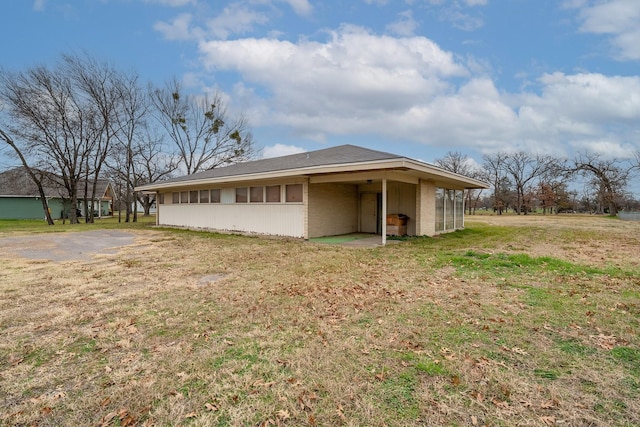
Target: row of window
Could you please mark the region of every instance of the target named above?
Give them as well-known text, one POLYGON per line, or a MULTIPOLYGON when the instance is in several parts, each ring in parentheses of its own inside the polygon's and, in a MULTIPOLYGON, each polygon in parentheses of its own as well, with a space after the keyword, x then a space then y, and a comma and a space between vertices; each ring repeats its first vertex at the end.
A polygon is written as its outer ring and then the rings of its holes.
MULTIPOLYGON (((217 189, 197 190, 177 192, 172 192, 172 204, 193 204, 198 203, 202 204, 215 203, 229 204, 234 203, 280 203, 283 196, 282 191, 282 187, 284 187, 284 201, 288 203, 301 203, 303 200, 303 184, 291 184, 289 185, 258 186, 246 187, 217 189)), ((159 199, 159 203, 164 205, 164 194, 160 192, 159 199)))
POLYGON ((464 193, 463 191, 440 188, 436 188, 436 212, 435 231, 447 231, 463 227, 464 211, 464 193))

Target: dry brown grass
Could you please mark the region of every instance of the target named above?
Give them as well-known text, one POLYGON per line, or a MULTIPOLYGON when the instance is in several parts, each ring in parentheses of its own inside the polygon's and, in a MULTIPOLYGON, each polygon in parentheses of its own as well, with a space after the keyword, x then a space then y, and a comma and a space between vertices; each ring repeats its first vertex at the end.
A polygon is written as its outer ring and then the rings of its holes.
POLYGON ((0 291, 0 422, 9 425, 194 425, 346 425, 640 425, 640 286, 639 274, 640 224, 597 218, 484 217, 469 221, 467 231, 435 239, 420 239, 378 249, 353 249, 292 241, 161 230, 135 231, 137 242, 114 255, 99 255, 89 262, 54 263, 28 260, 1 252, 0 291), (551 256, 567 263, 517 264, 507 262, 507 255, 551 256))

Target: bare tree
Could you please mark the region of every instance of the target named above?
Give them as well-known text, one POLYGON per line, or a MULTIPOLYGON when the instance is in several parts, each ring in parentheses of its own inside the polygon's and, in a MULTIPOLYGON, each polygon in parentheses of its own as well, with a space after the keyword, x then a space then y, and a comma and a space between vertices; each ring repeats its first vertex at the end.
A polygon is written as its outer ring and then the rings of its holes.
POLYGON ((443 158, 437 159, 435 161, 436 166, 451 172, 467 176, 471 176, 473 172, 470 158, 466 155, 460 152, 456 152, 448 151, 443 158))
POLYGON ((42 204, 45 217, 47 221, 48 225, 55 225, 51 215, 43 185, 43 178, 41 173, 37 170, 31 168, 22 152, 18 147, 9 134, 7 134, 4 130, 0 129, 0 140, 2 141, 11 147, 20 160, 26 172, 27 172, 31 179, 37 187, 42 204))
POLYGON ((491 184, 494 190, 493 201, 494 209, 501 215, 508 204, 505 198, 506 194, 506 187, 510 183, 505 174, 505 166, 508 156, 504 153, 498 153, 493 155, 483 155, 483 166, 486 177, 491 184))
MULTIPOLYGON (((173 173, 178 168, 178 162, 176 158, 163 150, 163 142, 161 138, 147 133, 145 137, 141 139, 137 147, 134 159, 134 177, 133 185, 137 186, 155 182, 170 178, 173 173)), ((155 197, 148 194, 136 194, 137 201, 142 205, 145 217, 149 215, 151 206, 156 202, 155 197)))
POLYGON ((133 206, 135 199, 134 190, 135 184, 135 156, 138 151, 137 146, 143 138, 142 134, 146 127, 146 122, 150 104, 146 93, 138 83, 138 75, 121 76, 118 87, 118 94, 120 101, 117 119, 119 131, 116 135, 118 139, 118 150, 125 154, 124 171, 126 211, 125 222, 129 222, 133 212, 133 222, 137 221, 137 210, 133 206))
POLYGON ((523 210, 526 215, 529 208, 523 209, 525 202, 525 197, 527 193, 533 193, 532 185, 536 179, 542 177, 552 168, 555 163, 555 159, 549 156, 538 155, 534 155, 523 152, 519 152, 507 155, 503 164, 505 171, 509 174, 513 181, 516 192, 516 206, 517 214, 520 215, 523 210))
POLYGON ((11 131, 21 139, 19 150, 26 158, 28 153, 29 163, 36 163, 47 171, 56 172, 67 193, 70 204, 71 223, 77 223, 77 202, 78 190, 87 151, 94 142, 96 110, 81 104, 71 80, 60 69, 50 70, 44 67, 35 67, 24 72, 16 73, 3 73, 2 78, 3 100, 7 106, 11 121, 11 131))
POLYGON ((618 207, 620 200, 625 194, 625 188, 629 178, 634 169, 634 165, 629 165, 622 161, 617 159, 604 159, 593 153, 579 153, 573 163, 572 170, 590 179, 591 185, 596 191, 599 204, 598 213, 605 213, 605 205, 610 215, 616 215, 618 211, 618 207))
POLYGON ((170 139, 174 142, 180 156, 180 161, 188 174, 246 160, 253 155, 253 140, 252 135, 249 131, 247 122, 244 116, 234 120, 229 118, 222 98, 219 94, 199 96, 183 94, 180 84, 175 79, 163 89, 152 89, 151 94, 155 117, 167 133, 170 139))
POLYGON ((103 165, 110 151, 115 136, 120 132, 117 119, 122 98, 121 93, 121 87, 124 82, 119 72, 107 63, 102 63, 86 54, 82 56, 76 55, 63 55, 62 72, 71 79, 77 91, 77 95, 83 102, 83 108, 95 111, 94 120, 91 127, 87 126, 87 135, 90 131, 93 135, 87 148, 83 166, 85 222, 93 222, 93 202, 89 208, 89 200, 95 200, 97 183, 101 175, 103 165))

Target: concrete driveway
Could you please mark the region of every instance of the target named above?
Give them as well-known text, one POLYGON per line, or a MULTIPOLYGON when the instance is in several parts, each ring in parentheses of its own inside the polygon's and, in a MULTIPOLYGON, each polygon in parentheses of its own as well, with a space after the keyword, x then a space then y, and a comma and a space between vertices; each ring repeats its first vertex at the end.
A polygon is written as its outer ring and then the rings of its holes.
POLYGON ((121 247, 133 244, 136 236, 130 232, 118 230, 93 230, 91 231, 44 233, 6 237, 0 237, 0 254, 5 255, 12 254, 34 260, 49 260, 55 262, 82 260, 88 261, 96 254, 116 254, 121 247))

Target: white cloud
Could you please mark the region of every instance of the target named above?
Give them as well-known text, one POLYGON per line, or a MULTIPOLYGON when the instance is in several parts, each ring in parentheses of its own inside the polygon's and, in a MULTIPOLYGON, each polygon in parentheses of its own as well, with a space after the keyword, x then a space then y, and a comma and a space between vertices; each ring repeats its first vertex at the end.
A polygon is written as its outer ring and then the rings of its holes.
POLYGON ((443 20, 450 22, 455 28, 465 31, 473 31, 480 28, 484 25, 484 20, 479 16, 475 16, 461 11, 459 7, 451 7, 453 8, 446 9, 441 12, 441 16, 443 20))
MULTIPOLYGON (((395 132, 398 138, 406 131, 388 125, 414 106, 448 91, 451 87, 445 78, 467 76, 467 69, 454 61, 453 55, 440 49, 435 43, 423 37, 399 38, 373 35, 359 27, 344 27, 330 34, 330 39, 324 43, 302 40, 297 43, 266 39, 246 39, 200 43, 204 63, 210 68, 239 71, 246 85, 258 85, 273 95, 267 102, 269 108, 260 111, 258 122, 288 127, 295 133, 321 142, 327 135, 380 132, 385 134, 395 132)), ((414 139, 417 135, 411 133, 412 126, 406 129, 409 138, 414 139)))
POLYGON ((325 42, 302 40, 296 43, 272 39, 246 39, 204 42, 200 44, 203 62, 210 68, 235 71, 243 75, 242 96, 253 106, 252 115, 260 125, 268 124, 320 142, 337 135, 370 135, 391 140, 406 140, 437 146, 472 147, 481 152, 520 150, 565 155, 569 140, 576 148, 582 141, 585 148, 593 141, 606 141, 620 152, 632 145, 633 130, 640 118, 640 77, 607 76, 600 74, 545 74, 535 81, 528 92, 510 93, 499 91, 490 78, 470 76, 470 70, 482 71, 473 60, 469 68, 425 37, 397 38, 372 34, 360 27, 346 26, 330 33, 325 42), (270 93, 269 98, 261 98, 250 88, 260 88, 260 93, 270 93))
POLYGON ((580 30, 584 32, 611 35, 611 43, 616 50, 615 55, 624 60, 640 60, 640 1, 636 0, 607 0, 609 1, 568 3, 568 7, 578 7, 580 11, 579 16, 582 23, 580 30))
POLYGON ((206 22, 206 30, 194 24, 194 16, 189 13, 184 13, 177 16, 170 22, 158 22, 154 24, 153 28, 162 34, 167 40, 201 40, 208 36, 221 39, 225 39, 233 34, 240 34, 252 31, 254 29, 254 25, 268 23, 268 18, 264 15, 239 4, 231 4, 223 9, 222 13, 206 22))
POLYGON ((282 156, 300 153, 306 151, 304 148, 292 145, 279 144, 275 144, 270 146, 264 147, 262 153, 262 158, 269 158, 282 156))
POLYGON ((405 37, 414 35, 418 25, 417 21, 413 17, 412 11, 410 10, 399 13, 396 21, 392 23, 387 25, 387 30, 392 33, 401 36, 405 36, 405 37))
POLYGON ((158 22, 154 24, 153 29, 163 34, 164 38, 170 40, 188 40, 201 38, 203 34, 202 30, 196 27, 192 28, 192 15, 188 13, 183 13, 174 18, 172 22, 168 23, 162 22, 158 22))
POLYGON ((234 3, 224 8, 220 15, 208 21, 207 26, 210 34, 218 38, 225 39, 232 34, 241 34, 249 32, 253 30, 256 24, 264 24, 268 22, 268 17, 264 14, 258 12, 249 8, 244 4, 234 3))
POLYGON ((283 0, 291 6, 295 13, 301 16, 310 16, 313 10, 312 6, 308 0, 283 0))
POLYGON ((554 110, 553 114, 560 114, 564 116, 595 123, 603 121, 636 122, 640 117, 640 77, 607 76, 595 73, 585 74, 566 75, 562 73, 544 74, 539 80, 544 86, 541 107, 554 110))
POLYGON ((33 6, 33 10, 40 12, 45 10, 46 2, 46 0, 34 0, 33 6))
POLYGON ((633 152, 639 148, 635 146, 635 148, 628 144, 621 143, 615 140, 615 136, 612 136, 611 139, 588 140, 583 140, 569 143, 574 147, 576 151, 579 151, 599 154, 601 157, 608 158, 627 159, 633 157, 633 152))

